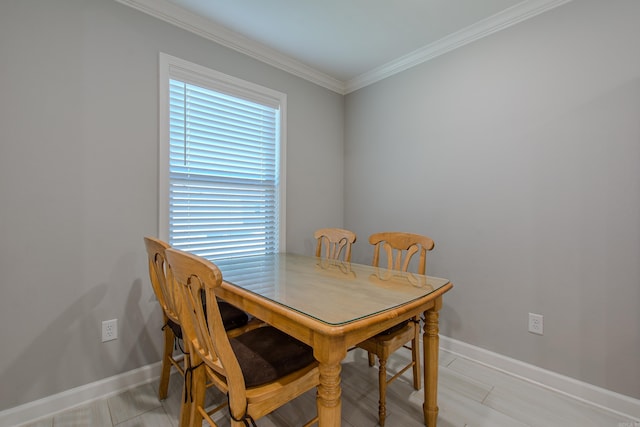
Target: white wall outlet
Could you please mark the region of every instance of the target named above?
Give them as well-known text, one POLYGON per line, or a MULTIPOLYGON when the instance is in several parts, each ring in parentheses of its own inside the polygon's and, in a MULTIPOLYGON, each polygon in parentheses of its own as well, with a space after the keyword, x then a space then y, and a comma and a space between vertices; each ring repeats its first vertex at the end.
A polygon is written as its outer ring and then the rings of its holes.
POLYGON ((528 331, 533 334, 543 335, 543 315, 539 314, 529 313, 528 327, 528 331))
POLYGON ((107 320, 102 322, 102 342, 105 342, 117 339, 117 319, 113 319, 111 320, 107 320))

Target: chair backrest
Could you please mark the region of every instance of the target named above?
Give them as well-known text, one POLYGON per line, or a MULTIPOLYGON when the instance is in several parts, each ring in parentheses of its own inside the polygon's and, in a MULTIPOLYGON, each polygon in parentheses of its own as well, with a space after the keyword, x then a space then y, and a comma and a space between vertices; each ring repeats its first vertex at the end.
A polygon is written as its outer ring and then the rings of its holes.
POLYGON ((166 254, 168 266, 168 278, 176 283, 179 299, 180 313, 180 319, 184 337, 188 342, 190 351, 195 352, 197 356, 225 382, 229 392, 229 396, 233 396, 235 401, 246 400, 246 388, 242 372, 225 330, 218 304, 216 300, 215 289, 222 284, 222 274, 216 265, 201 257, 174 249, 167 249, 166 254))
POLYGON ((323 252, 322 249, 324 246, 324 257, 328 259, 341 259, 346 262, 350 262, 352 245, 356 240, 356 234, 351 231, 338 228, 322 228, 314 232, 314 237, 317 241, 316 250, 316 256, 321 257, 323 252))
POLYGON ((149 271, 150 280, 156 296, 166 316, 179 325, 178 314, 178 309, 176 303, 175 287, 167 280, 166 267, 165 251, 170 248, 169 244, 161 240, 148 236, 144 238, 146 249, 148 255, 149 271))
POLYGON ((417 269, 417 274, 426 274, 426 252, 434 249, 434 243, 432 239, 426 236, 416 234, 400 232, 382 232, 373 234, 369 238, 369 243, 374 245, 374 255, 372 265, 378 268, 380 261, 380 253, 384 249, 388 263, 387 268, 396 270, 407 271, 413 255, 419 252, 419 257, 417 269))

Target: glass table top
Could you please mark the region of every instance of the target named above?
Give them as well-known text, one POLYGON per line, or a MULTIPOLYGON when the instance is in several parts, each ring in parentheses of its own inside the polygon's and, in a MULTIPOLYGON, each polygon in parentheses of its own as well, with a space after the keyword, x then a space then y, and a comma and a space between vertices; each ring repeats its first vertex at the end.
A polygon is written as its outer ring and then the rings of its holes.
POLYGON ((339 325, 395 308, 424 297, 449 283, 447 279, 438 278, 365 265, 291 254, 275 254, 274 255, 243 257, 239 258, 213 261, 221 270, 224 281, 264 297, 277 303, 331 325, 339 325))

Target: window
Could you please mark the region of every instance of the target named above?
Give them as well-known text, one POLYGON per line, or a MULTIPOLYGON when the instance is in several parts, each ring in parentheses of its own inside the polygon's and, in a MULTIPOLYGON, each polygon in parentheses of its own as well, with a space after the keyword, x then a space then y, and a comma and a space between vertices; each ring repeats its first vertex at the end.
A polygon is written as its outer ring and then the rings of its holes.
POLYGON ((282 158, 284 139, 285 95, 161 53, 160 62, 160 224, 159 235, 175 247, 212 260, 242 256, 274 253, 284 250, 283 226, 284 218, 284 165, 282 158))

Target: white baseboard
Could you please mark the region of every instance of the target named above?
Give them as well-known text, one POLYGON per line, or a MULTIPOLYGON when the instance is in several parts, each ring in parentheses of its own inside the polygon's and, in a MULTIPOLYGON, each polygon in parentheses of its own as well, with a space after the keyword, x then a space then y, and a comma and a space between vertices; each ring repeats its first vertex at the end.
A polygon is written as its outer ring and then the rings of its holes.
POLYGON ((126 390, 151 381, 159 377, 161 364, 159 362, 111 377, 81 386, 9 409, 0 412, 0 427, 12 427, 53 415, 93 401, 113 396, 126 390))
POLYGON ((633 419, 640 422, 640 400, 605 389, 514 359, 450 338, 440 335, 440 347, 442 351, 446 351, 511 375, 583 401, 633 419))
MULTIPOLYGON (((584 401, 640 422, 640 400, 617 393, 565 376, 444 336, 440 336, 440 346, 442 350, 487 366, 505 373, 584 401)), ((53 415, 96 400, 110 397, 126 390, 157 379, 160 373, 160 362, 59 393, 51 396, 0 412, 0 427, 11 427, 53 415)), ((352 358, 351 353, 347 353, 347 359, 352 358)))

